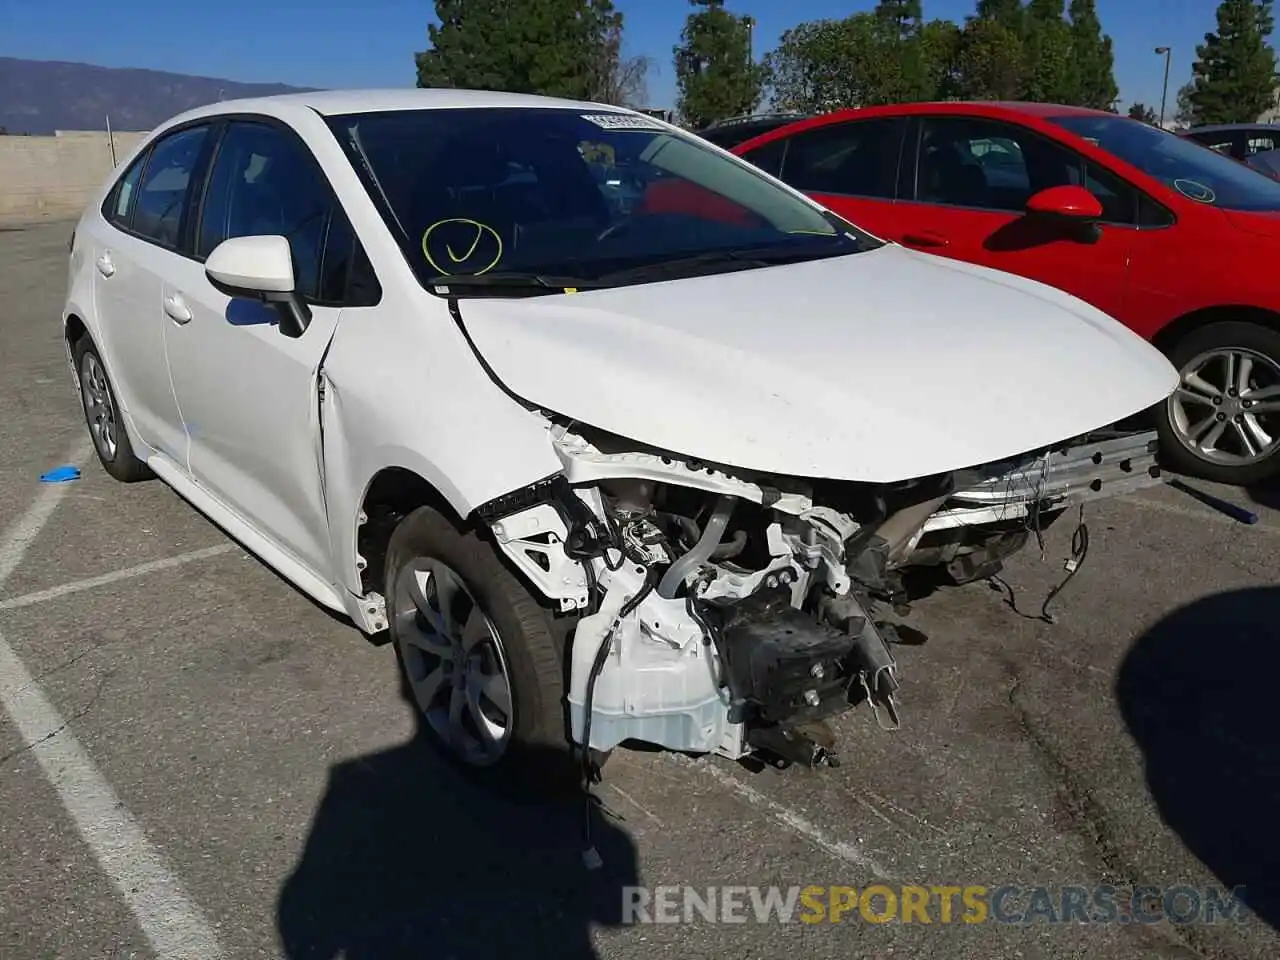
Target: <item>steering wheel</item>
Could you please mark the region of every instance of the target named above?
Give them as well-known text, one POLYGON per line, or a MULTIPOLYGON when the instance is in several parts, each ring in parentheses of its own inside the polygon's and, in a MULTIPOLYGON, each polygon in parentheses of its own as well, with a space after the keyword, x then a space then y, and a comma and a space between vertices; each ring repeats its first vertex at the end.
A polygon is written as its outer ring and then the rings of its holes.
POLYGON ((633 213, 608 226, 595 237, 595 242, 598 243, 604 242, 630 229, 635 225, 636 221, 645 215, 637 215, 633 213))

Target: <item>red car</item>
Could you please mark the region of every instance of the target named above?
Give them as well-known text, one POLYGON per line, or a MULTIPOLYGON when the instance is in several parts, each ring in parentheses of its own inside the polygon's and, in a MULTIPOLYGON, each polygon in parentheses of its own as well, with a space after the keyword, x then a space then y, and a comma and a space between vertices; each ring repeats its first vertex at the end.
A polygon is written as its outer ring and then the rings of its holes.
MULTIPOLYGON (((787 125, 743 142, 732 151, 883 239, 1038 280, 1081 298, 1112 315, 1162 349, 1184 376, 1182 386, 1156 414, 1164 461, 1174 469, 1227 483, 1255 484, 1280 470, 1280 286, 1267 264, 1280 262, 1280 183, 1190 140, 1115 114, 1049 104, 944 102, 845 110, 787 125)), ((955 388, 961 399, 967 377, 999 377, 999 370, 957 371, 955 388)))

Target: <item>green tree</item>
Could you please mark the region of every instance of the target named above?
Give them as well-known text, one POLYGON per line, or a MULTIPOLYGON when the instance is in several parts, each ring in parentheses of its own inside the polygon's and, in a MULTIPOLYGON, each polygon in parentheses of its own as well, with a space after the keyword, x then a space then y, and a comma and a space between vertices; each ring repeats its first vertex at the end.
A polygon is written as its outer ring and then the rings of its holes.
POLYGON ((1071 30, 1064 17, 1064 0, 1029 0, 1024 17, 1024 44, 1027 63, 1025 84, 1020 98, 1031 101, 1055 103, 1071 103, 1074 97, 1071 30))
POLYGON ((1217 32, 1205 34, 1204 43, 1196 47, 1197 59, 1193 65, 1193 87, 1188 97, 1197 122, 1201 124, 1251 122, 1275 104, 1276 53, 1266 41, 1274 26, 1271 3, 1252 0, 1222 0, 1217 9, 1217 32))
POLYGON ((673 48, 678 98, 677 109, 686 122, 697 128, 715 120, 751 112, 762 98, 766 77, 766 67, 755 62, 750 49, 750 31, 746 19, 735 15, 724 9, 724 0, 689 0, 698 11, 689 15, 681 36, 681 44, 673 48))
POLYGON ((888 54, 893 69, 886 71, 884 95, 896 101, 915 101, 929 97, 926 81, 927 72, 923 62, 919 38, 922 25, 922 13, 920 0, 880 0, 874 9, 880 43, 888 54))
POLYGON ((1176 99, 1174 119, 1175 123, 1184 127, 1197 126, 1196 108, 1192 98, 1195 89, 1194 80, 1179 88, 1176 99))
POLYGON ((611 35, 621 28, 620 16, 608 0, 435 0, 437 24, 428 25, 429 49, 416 54, 417 86, 499 90, 588 99, 601 89, 600 79, 611 35))
POLYGON ((975 13, 972 19, 998 22, 1014 33, 1021 37, 1024 31, 1024 19, 1025 13, 1021 0, 977 0, 975 13))
POLYGON ((1114 55, 1111 36, 1103 35, 1094 0, 1070 0, 1069 8, 1071 47, 1070 54, 1071 80, 1066 101, 1076 105, 1111 111, 1119 93, 1114 74, 1114 55))
POLYGON ((1154 109, 1140 102, 1135 102, 1130 106, 1127 114, 1129 118, 1138 120, 1153 125, 1158 124, 1158 118, 1154 109))
POLYGON ((636 108, 644 107, 648 96, 647 79, 652 59, 641 55, 627 56, 623 48, 623 17, 619 11, 608 15, 602 43, 597 48, 592 70, 592 85, 588 95, 594 101, 636 108))
POLYGON ((804 22, 784 32, 777 47, 764 57, 773 106, 783 110, 817 113, 867 104, 868 100, 869 65, 877 53, 875 24, 871 13, 861 13, 842 19, 830 19, 804 22))
POLYGON ((996 18, 974 17, 965 25, 960 40, 957 61, 957 86, 959 95, 964 98, 986 100, 1013 100, 1019 98, 1026 82, 1026 57, 1022 40, 1018 33, 996 18))
POLYGON ((953 21, 942 19, 934 19, 925 24, 920 33, 921 56, 925 74, 928 99, 944 100, 957 98, 960 94, 959 60, 963 37, 962 29, 953 21))

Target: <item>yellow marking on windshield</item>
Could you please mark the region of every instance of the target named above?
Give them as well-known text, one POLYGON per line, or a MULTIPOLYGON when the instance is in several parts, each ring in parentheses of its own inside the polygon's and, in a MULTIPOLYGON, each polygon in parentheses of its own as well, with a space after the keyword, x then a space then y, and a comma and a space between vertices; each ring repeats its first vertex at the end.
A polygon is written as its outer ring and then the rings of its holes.
POLYGON ((421 246, 424 257, 432 268, 443 276, 453 276, 452 272, 441 267, 429 250, 429 241, 433 232, 442 226, 453 224, 462 224, 475 229, 475 234, 470 248, 460 258, 454 251, 453 247, 446 241, 445 250, 450 260, 455 264, 464 263, 472 258, 481 244, 481 240, 488 236, 492 238, 495 249, 489 262, 481 268, 467 271, 467 275, 481 275, 493 269, 501 261, 504 251, 502 239, 496 230, 484 223, 466 218, 452 218, 435 222, 428 227, 422 237, 421 246))

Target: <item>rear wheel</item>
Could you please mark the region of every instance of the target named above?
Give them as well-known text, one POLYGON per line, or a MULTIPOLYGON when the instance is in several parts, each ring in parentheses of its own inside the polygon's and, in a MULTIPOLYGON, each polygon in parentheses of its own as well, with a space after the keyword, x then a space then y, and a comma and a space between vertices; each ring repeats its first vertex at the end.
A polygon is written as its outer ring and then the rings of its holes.
POLYGON ((149 467, 135 455, 121 416, 117 399, 100 355, 89 337, 85 334, 76 343, 72 352, 80 384, 80 392, 85 419, 99 460, 109 475, 122 482, 135 482, 151 479, 153 474, 149 467))
POLYGON ((424 732, 440 752, 474 778, 511 793, 541 796, 562 794, 578 785, 580 770, 567 738, 564 708, 563 649, 548 613, 500 560, 491 546, 474 532, 460 531, 448 518, 430 507, 419 508, 400 522, 389 542, 385 571, 390 633, 406 680, 423 722, 424 732))
POLYGON ((1170 358, 1182 377, 1179 387, 1166 402, 1157 423, 1167 464, 1176 470, 1213 481, 1238 485, 1252 485, 1276 476, 1280 464, 1280 332, 1251 322, 1233 321, 1212 324, 1192 331, 1170 351, 1170 358))

